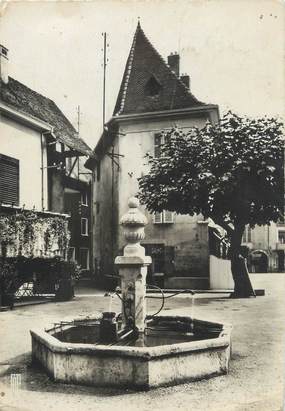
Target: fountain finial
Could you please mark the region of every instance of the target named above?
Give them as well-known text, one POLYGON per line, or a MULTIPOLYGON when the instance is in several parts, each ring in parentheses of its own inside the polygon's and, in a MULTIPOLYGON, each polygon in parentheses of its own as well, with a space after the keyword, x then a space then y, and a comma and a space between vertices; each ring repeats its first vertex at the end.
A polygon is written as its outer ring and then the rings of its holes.
POLYGON ((145 249, 140 245, 140 241, 144 239, 145 235, 144 232, 144 228, 147 224, 147 220, 145 216, 139 209, 139 200, 135 197, 131 197, 128 202, 128 206, 129 208, 126 214, 123 215, 120 222, 124 229, 123 233, 127 244, 124 249, 124 256, 129 257, 145 257, 145 249))
POLYGON ((128 201, 128 204, 129 208, 138 208, 140 204, 138 199, 135 197, 130 197, 128 201))

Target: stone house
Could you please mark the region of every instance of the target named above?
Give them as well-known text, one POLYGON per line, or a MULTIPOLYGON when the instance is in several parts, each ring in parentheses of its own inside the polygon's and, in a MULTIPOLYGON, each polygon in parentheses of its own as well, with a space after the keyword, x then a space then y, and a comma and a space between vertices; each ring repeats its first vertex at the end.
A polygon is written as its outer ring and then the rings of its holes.
MULTIPOLYGON (((121 250, 124 244, 123 236, 119 227, 119 219, 126 211, 129 197, 136 195, 138 188, 138 178, 149 170, 145 156, 148 153, 159 156, 161 140, 160 131, 176 126, 186 130, 194 126, 202 127, 206 121, 216 122, 219 117, 218 105, 201 103, 190 91, 190 79, 188 75, 180 75, 179 68, 180 56, 176 53, 169 55, 167 64, 149 41, 138 23, 126 65, 113 115, 106 125, 92 156, 85 165, 95 171, 94 184, 94 217, 93 242, 94 268, 97 281, 104 283, 115 275, 114 258, 121 250)), ((166 211, 160 214, 150 215, 145 211, 149 222, 145 230, 146 234, 143 244, 148 255, 153 256, 148 281, 154 281, 161 272, 165 275, 165 285, 169 287, 177 287, 179 282, 186 287, 205 288, 209 287, 209 259, 208 224, 201 216, 176 215, 166 211)))
POLYGON ((90 201, 91 191, 90 176, 80 173, 82 166, 78 166, 80 158, 89 156, 91 151, 87 144, 81 139, 73 126, 54 102, 9 76, 8 69, 8 49, 0 45, 0 209, 1 213, 14 209, 33 209, 41 214, 66 213, 71 213, 69 224, 71 232, 70 251, 70 258, 76 259, 84 269, 89 269, 90 239, 90 201))

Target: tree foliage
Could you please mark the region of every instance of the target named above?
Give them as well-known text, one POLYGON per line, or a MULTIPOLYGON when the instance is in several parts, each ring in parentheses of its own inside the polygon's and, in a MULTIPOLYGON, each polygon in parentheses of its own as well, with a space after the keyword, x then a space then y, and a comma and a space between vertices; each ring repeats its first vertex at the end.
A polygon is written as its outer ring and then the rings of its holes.
POLYGON ((192 215, 201 213, 206 217, 211 217, 215 222, 228 230, 237 224, 254 226, 268 224, 272 221, 277 221, 283 213, 284 198, 283 193, 284 184, 283 159, 284 148, 283 139, 283 124, 275 118, 248 119, 240 117, 229 112, 215 125, 208 123, 201 129, 195 127, 186 132, 176 128, 162 132, 166 143, 161 146, 161 158, 155 158, 149 155, 150 173, 139 179, 140 198, 150 211, 161 211, 165 209, 179 213, 192 215))
POLYGON ((202 129, 195 127, 185 132, 177 128, 161 132, 165 142, 161 148, 160 158, 149 156, 150 173, 139 179, 139 198, 151 212, 166 210, 188 215, 200 214, 211 219, 226 230, 231 246, 231 267, 235 285, 234 296, 243 297, 255 295, 250 282, 241 246, 242 236, 245 226, 266 225, 272 221, 276 222, 284 217, 284 146, 282 122, 274 118, 252 119, 238 116, 229 112, 216 124, 206 123, 202 129))

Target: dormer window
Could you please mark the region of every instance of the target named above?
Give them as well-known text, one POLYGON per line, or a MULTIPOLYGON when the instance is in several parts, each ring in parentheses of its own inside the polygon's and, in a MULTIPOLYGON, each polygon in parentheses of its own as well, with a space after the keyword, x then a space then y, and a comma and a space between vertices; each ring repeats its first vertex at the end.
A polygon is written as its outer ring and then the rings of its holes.
POLYGON ((145 94, 152 97, 159 95, 160 89, 161 89, 161 85, 158 81, 154 76, 151 76, 149 80, 147 82, 145 86, 145 94))

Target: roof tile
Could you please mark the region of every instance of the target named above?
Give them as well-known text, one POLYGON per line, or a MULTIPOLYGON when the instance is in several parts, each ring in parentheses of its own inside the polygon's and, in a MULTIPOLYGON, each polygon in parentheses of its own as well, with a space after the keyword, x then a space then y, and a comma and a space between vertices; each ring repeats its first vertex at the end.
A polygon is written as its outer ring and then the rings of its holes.
POLYGON ((129 114, 168 110, 186 108, 204 104, 197 100, 195 96, 191 94, 184 84, 174 72, 173 73, 166 63, 149 41, 141 28, 140 23, 138 23, 127 62, 115 108, 114 115, 129 114), (149 95, 146 91, 146 84, 153 76, 160 86, 159 92, 155 95, 149 95))
POLYGON ((53 101, 29 88, 23 84, 10 77, 7 85, 0 80, 0 100, 12 108, 22 113, 46 122, 54 128, 54 134, 57 139, 69 147, 69 148, 77 151, 84 155, 90 155, 92 152, 88 145, 79 137, 77 132, 73 126, 53 101))

